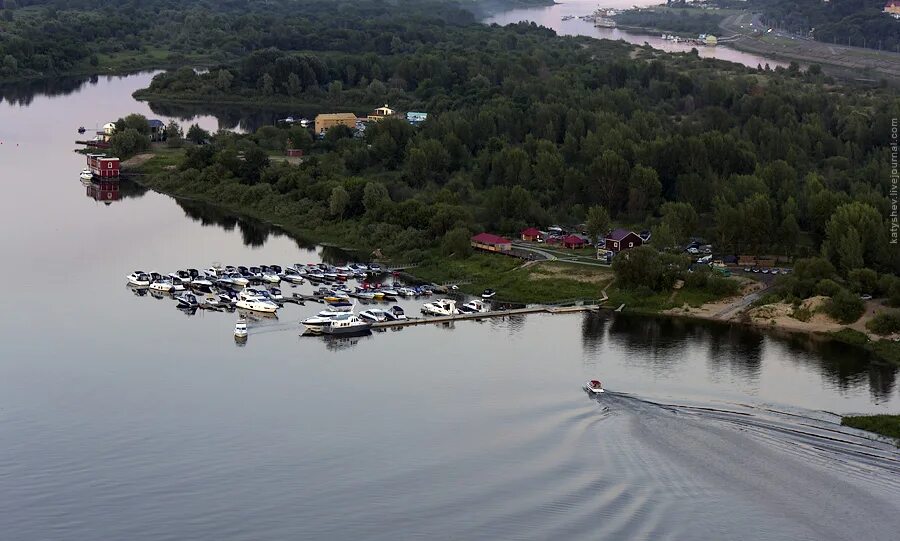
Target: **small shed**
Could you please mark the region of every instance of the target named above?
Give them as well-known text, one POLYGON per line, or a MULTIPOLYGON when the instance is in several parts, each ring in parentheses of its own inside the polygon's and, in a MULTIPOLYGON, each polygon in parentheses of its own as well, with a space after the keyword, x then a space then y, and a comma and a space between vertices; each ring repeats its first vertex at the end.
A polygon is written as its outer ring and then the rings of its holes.
POLYGON ((521 239, 524 241, 531 242, 536 241, 541 237, 541 233, 539 229, 532 227, 524 229, 521 233, 521 239))
POLYGON ((573 234, 569 235, 562 239, 562 243, 565 248, 575 249, 582 248, 588 244, 588 241, 582 237, 573 234))
POLYGON ((617 253, 624 250, 642 245, 643 241, 639 235, 629 230, 620 228, 614 230, 607 235, 605 239, 605 245, 606 249, 617 253))
POLYGON ((512 247, 510 240, 500 236, 484 232, 473 236, 470 240, 472 248, 493 252, 509 252, 512 247))

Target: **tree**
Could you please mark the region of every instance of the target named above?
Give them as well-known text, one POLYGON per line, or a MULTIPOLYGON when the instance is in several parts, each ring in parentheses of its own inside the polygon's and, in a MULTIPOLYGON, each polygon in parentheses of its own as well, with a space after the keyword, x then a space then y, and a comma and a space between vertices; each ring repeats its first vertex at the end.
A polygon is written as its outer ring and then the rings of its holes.
POLYGON ((588 234, 591 239, 592 244, 597 242, 598 238, 608 232, 610 225, 610 218, 606 209, 601 206, 593 206, 588 210, 586 222, 586 227, 588 234))
POLYGON ((641 165, 637 165, 632 169, 628 184, 628 194, 627 211, 633 219, 643 219, 658 206, 661 197, 662 187, 655 169, 641 165))
POLYGON ((612 150, 605 150, 602 155, 594 160, 589 169, 596 182, 597 200, 605 205, 611 216, 620 207, 624 194, 624 190, 628 180, 630 172, 628 162, 612 150))
POLYGON ((832 317, 841 323, 845 324, 849 324, 858 320, 865 310, 865 306, 862 300, 858 296, 853 294, 846 290, 840 289, 825 306, 826 312, 832 317))
POLYGON ((350 200, 348 192, 341 186, 336 186, 331 192, 329 199, 329 211, 332 216, 336 217, 340 220, 342 220, 350 200))
POLYGON ((467 228, 461 227, 456 227, 446 232, 443 237, 441 243, 441 252, 446 256, 453 256, 459 258, 465 258, 472 254, 472 250, 470 239, 471 233, 467 228))
POLYGON ((138 114, 130 114, 125 117, 119 119, 116 123, 116 131, 124 131, 129 129, 133 130, 142 135, 149 136, 150 134, 150 127, 147 119, 145 116, 138 114))
POLYGON ((377 218, 378 214, 382 209, 384 205, 390 202, 390 198, 386 187, 381 182, 375 181, 370 181, 365 186, 363 193, 363 205, 367 214, 373 218, 377 218))
POLYGON ((837 207, 826 226, 826 237, 822 247, 823 254, 845 273, 855 268, 868 267, 877 267, 886 263, 889 259, 886 229, 877 210, 868 204, 854 201, 837 207))
POLYGON ((613 260, 613 270, 616 275, 616 284, 626 289, 644 287, 652 291, 663 291, 671 288, 679 274, 687 267, 686 260, 683 256, 662 254, 649 246, 641 246, 619 253, 613 260))
POLYGON ((288 141, 291 149, 301 149, 305 151, 309 150, 312 146, 314 142, 312 137, 308 129, 297 126, 293 126, 288 133, 288 141))
POLYGON ((299 96, 302 92, 302 84, 299 77, 296 73, 291 73, 288 78, 286 85, 286 91, 289 96, 294 97, 299 96))
POLYGON ((667 226, 673 236, 676 243, 681 243, 687 240, 689 236, 693 235, 698 227, 699 217, 691 204, 684 202, 667 202, 661 206, 660 211, 663 217, 661 224, 667 226))
POLYGON ((230 71, 226 69, 219 69, 216 79, 216 86, 220 91, 225 92, 230 91, 234 77, 230 71))
POLYGON ((195 144, 200 145, 205 143, 209 140, 210 136, 209 132, 201 128, 196 124, 192 124, 188 130, 186 137, 187 139, 195 144))
POLYGON ((117 131, 110 139, 110 150, 112 154, 123 160, 132 156, 149 148, 150 144, 149 138, 145 135, 132 128, 128 128, 123 131, 117 131))

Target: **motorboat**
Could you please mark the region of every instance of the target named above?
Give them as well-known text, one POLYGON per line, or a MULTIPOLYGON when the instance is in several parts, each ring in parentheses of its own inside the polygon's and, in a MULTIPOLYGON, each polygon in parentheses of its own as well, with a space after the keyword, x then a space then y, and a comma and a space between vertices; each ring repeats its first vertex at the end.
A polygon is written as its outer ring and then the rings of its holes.
POLYGON ((497 292, 491 289, 485 289, 482 294, 481 297, 484 299, 489 299, 495 296, 497 292))
POLYGON ((403 309, 399 306, 396 305, 383 312, 387 321, 393 321, 404 320, 408 319, 403 309))
POLYGON ((328 309, 320 311, 317 315, 321 317, 333 317, 342 314, 351 312, 353 310, 347 309, 336 309, 332 307, 328 309))
POLYGON ((347 313, 336 316, 327 324, 322 326, 322 332, 329 335, 334 335, 349 336, 369 333, 371 328, 371 323, 360 320, 357 316, 351 313, 347 313))
POLYGON ((283 271, 282 267, 279 265, 268 265, 268 268, 270 272, 280 275, 283 271))
POLYGON ((268 270, 261 273, 261 280, 266 283, 273 284, 277 284, 281 282, 281 277, 276 273, 268 270))
POLYGON ((225 272, 222 268, 214 266, 209 268, 204 271, 208 279, 213 280, 219 279, 219 278, 224 276, 225 272))
POLYGON ((329 317, 318 315, 302 320, 301 323, 308 329, 314 331, 321 331, 321 328, 327 324, 329 324, 334 316, 329 317))
POLYGON ((148 287, 151 282, 151 278, 149 274, 143 271, 134 271, 134 272, 127 276, 127 280, 129 284, 134 286, 141 287, 148 287))
POLYGON ((229 280, 235 285, 241 287, 247 286, 249 283, 249 279, 245 277, 238 273, 232 273, 224 277, 229 280))
POLYGON ((283 300, 284 298, 282 291, 278 288, 272 288, 269 290, 270 296, 271 294, 271 299, 278 301, 283 300))
POLYGON ((481 313, 488 312, 490 308, 486 303, 480 300, 476 299, 462 305, 460 308, 460 312, 471 313, 481 313))
POLYGON ((372 292, 358 289, 358 290, 352 294, 357 298, 365 300, 371 300, 375 298, 375 294, 372 292))
POLYGON ((415 289, 404 287, 400 287, 397 291, 400 296, 407 297, 412 297, 417 295, 417 293, 415 289))
POLYGON ((168 293, 174 290, 174 284, 170 281, 166 279, 159 279, 161 280, 156 280, 150 283, 149 288, 153 291, 163 292, 168 293))
POLYGON ((86 168, 81 171, 80 175, 80 179, 85 181, 89 181, 93 179, 93 174, 91 170, 86 168))
POLYGON ((192 281, 195 280, 201 279, 201 274, 199 270, 193 268, 189 268, 186 272, 187 272, 189 276, 192 281))
POLYGON ((256 312, 269 313, 274 313, 278 310, 278 305, 271 301, 260 297, 251 297, 253 298, 242 299, 237 301, 236 306, 239 308, 256 312))
POLYGON ((248 335, 248 329, 246 320, 240 318, 235 325, 234 334, 235 338, 246 338, 248 335))
POLYGON ((590 393, 597 394, 604 393, 605 391, 602 386, 602 383, 598 380, 591 380, 586 384, 585 389, 590 393))
POLYGON ((86 128, 84 126, 80 126, 77 130, 77 131, 79 134, 83 134, 86 132, 86 128))
POLYGON ((387 318, 385 311, 378 309, 367 309, 359 313, 359 318, 371 322, 384 322, 387 318))
POLYGON ((388 296, 395 297, 399 295, 398 291, 396 289, 388 288, 383 288, 382 290, 381 288, 381 293, 386 296, 388 296))
POLYGON ((178 307, 189 308, 196 308, 199 304, 196 296, 190 293, 182 293, 174 298, 178 301, 178 307))
POLYGON ((305 282, 304 278, 296 269, 290 268, 286 268, 282 275, 282 279, 290 283, 295 284, 301 284, 305 282))
POLYGON ((213 283, 208 280, 196 279, 190 282, 190 288, 195 291, 203 293, 213 293, 213 283))
POLYGON ((422 312, 427 315, 444 316, 456 315, 460 313, 456 306, 456 301, 451 299, 440 299, 433 302, 425 303, 422 308, 422 312))

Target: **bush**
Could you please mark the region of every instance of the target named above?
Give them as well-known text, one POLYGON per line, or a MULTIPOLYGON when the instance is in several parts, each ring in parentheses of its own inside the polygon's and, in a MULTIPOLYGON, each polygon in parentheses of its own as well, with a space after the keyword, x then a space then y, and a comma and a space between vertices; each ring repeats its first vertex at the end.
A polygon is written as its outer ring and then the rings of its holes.
POLYGON ((821 279, 816 285, 816 294, 825 296, 832 297, 838 293, 842 289, 840 285, 833 280, 829 279, 821 279))
POLYGON ((900 332, 900 311, 893 310, 880 312, 876 316, 866 323, 866 328, 873 333, 880 335, 886 335, 900 332))
POLYGON ((850 284, 851 290, 858 294, 872 294, 877 291, 879 282, 878 275, 874 270, 866 268, 852 269, 848 274, 848 279, 850 284))
POLYGON ((846 290, 840 289, 825 306, 826 313, 841 323, 848 324, 857 321, 864 311, 864 303, 856 295, 846 290))
POLYGON ((457 227, 447 232, 443 237, 441 244, 441 251, 443 255, 464 258, 468 257, 472 252, 470 241, 470 232, 467 228, 457 227))

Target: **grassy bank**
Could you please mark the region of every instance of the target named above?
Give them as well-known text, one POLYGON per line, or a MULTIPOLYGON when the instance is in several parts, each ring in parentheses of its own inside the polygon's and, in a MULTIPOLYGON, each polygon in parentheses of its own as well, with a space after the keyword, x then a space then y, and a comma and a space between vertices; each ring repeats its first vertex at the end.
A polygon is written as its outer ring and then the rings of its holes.
POLYGON ((842 418, 841 425, 847 426, 871 432, 892 438, 900 446, 900 415, 866 415, 864 416, 847 416, 842 418))
POLYGON ((827 333, 829 337, 844 343, 862 348, 870 353, 880 360, 895 365, 900 366, 900 343, 884 339, 873 341, 864 333, 848 328, 844 328, 839 331, 831 333, 827 333))

